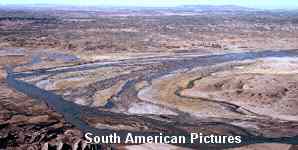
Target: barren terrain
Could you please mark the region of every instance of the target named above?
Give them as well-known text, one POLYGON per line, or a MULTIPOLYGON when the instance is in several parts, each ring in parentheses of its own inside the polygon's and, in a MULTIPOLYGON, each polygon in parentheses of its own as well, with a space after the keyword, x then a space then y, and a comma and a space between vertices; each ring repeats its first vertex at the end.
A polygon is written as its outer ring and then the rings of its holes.
POLYGON ((0 122, 0 149, 52 149, 107 149, 111 147, 115 149, 214 149, 243 150, 297 150, 298 129, 298 44, 298 16, 296 11, 263 11, 240 8, 233 11, 229 7, 222 10, 210 11, 205 10, 195 11, 189 8, 177 9, 132 10, 128 9, 95 10, 35 9, 0 8, 0 122), (82 135, 89 130, 100 135, 106 135, 112 132, 123 134, 129 132, 141 135, 156 134, 160 132, 171 135, 179 134, 186 135, 192 132, 201 132, 205 134, 228 135, 242 135, 244 141, 242 145, 198 144, 180 144, 176 145, 156 144, 126 145, 86 145, 82 135))

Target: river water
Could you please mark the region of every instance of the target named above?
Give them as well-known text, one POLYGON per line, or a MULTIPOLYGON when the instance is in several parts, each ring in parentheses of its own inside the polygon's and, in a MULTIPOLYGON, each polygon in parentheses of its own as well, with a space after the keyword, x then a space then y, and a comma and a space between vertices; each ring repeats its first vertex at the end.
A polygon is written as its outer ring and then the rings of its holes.
MULTIPOLYGON (((63 97, 53 92, 44 90, 39 88, 34 85, 28 83, 19 79, 25 77, 39 75, 52 74, 56 74, 66 72, 87 70, 101 67, 104 65, 99 65, 96 63, 88 65, 68 68, 57 70, 49 70, 26 72, 13 72, 10 67, 6 70, 8 71, 7 80, 8 84, 13 88, 35 99, 39 100, 44 101, 54 110, 64 116, 65 120, 81 130, 83 133, 88 132, 92 132, 98 135, 108 135, 114 132, 113 130, 105 129, 98 129, 88 125, 81 117, 86 113, 91 113, 104 116, 107 115, 112 117, 122 115, 120 114, 103 111, 93 108, 78 105, 72 102, 64 100, 63 97)), ((199 56, 182 60, 166 60, 162 63, 168 64, 172 64, 173 67, 168 68, 163 70, 159 73, 147 78, 156 78, 157 76, 161 76, 173 71, 184 68, 191 68, 199 66, 204 66, 213 65, 226 62, 235 61, 248 60, 260 58, 273 57, 298 57, 298 50, 291 50, 287 51, 270 51, 254 52, 234 53, 218 55, 203 56, 199 56)), ((248 136, 244 142, 245 144, 256 143, 275 142, 279 143, 283 143, 298 144, 298 136, 294 137, 290 137, 271 139, 260 137, 252 137, 248 136)), ((128 60, 124 61, 117 63, 105 64, 104 66, 114 66, 123 64, 127 63, 131 63, 138 60, 128 60)), ((145 131, 141 132, 134 132, 135 135, 158 135, 158 133, 148 132, 145 131)), ((121 136, 125 136, 127 133, 127 131, 116 131, 121 136)), ((182 145, 189 147, 198 147, 191 145, 182 145)), ((230 145, 226 147, 235 147, 235 145, 230 145)), ((154 120, 144 119, 149 122, 154 120)), ((127 117, 125 114, 123 117, 127 117)))

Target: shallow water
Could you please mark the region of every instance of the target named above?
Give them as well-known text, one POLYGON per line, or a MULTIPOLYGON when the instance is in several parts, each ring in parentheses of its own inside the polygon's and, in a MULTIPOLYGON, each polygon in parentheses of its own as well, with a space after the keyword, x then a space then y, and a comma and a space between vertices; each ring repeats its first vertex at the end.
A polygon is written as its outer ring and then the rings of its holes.
MULTIPOLYGON (((66 120, 84 132, 92 132, 99 135, 108 135, 114 131, 112 130, 103 130, 97 129, 88 125, 81 117, 84 114, 90 114, 100 116, 119 116, 120 114, 103 111, 96 109, 77 105, 77 104, 64 100, 63 97, 52 92, 41 89, 33 85, 27 83, 18 79, 19 78, 38 75, 51 74, 57 74, 66 72, 87 70, 105 66, 112 66, 123 65, 138 61, 138 59, 134 60, 119 61, 118 63, 106 64, 103 65, 95 63, 84 67, 77 67, 67 68, 59 70, 53 70, 35 71, 28 73, 15 73, 10 70, 7 70, 8 72, 7 80, 10 86, 21 92, 26 94, 31 97, 44 101, 57 112, 63 115, 66 120)), ((198 56, 193 58, 189 58, 184 60, 163 60, 162 63, 166 64, 170 67, 160 70, 157 74, 148 75, 147 79, 150 80, 170 73, 171 72, 179 69, 188 68, 190 69, 199 66, 204 66, 213 65, 226 62, 235 61, 255 59, 259 58, 274 57, 298 57, 298 53, 297 49, 292 51, 274 51, 254 52, 236 53, 219 55, 203 56, 198 56)), ((249 135, 245 138, 244 144, 256 143, 260 143, 271 142, 283 143, 298 144, 298 136, 294 137, 278 138, 274 139, 270 139, 262 137, 257 137, 249 135)), ((136 135, 154 135, 159 133, 152 133, 144 131, 145 132, 135 132, 136 135)), ((122 135, 126 135, 127 131, 116 132, 122 135)), ((152 122, 153 120, 146 118, 142 118, 147 122, 152 122)), ((227 145, 224 147, 237 147, 237 145, 227 145)), ((188 147, 192 147, 195 145, 184 145, 188 147)), ((123 117, 127 117, 127 115, 123 115, 123 117)), ((167 127, 166 125, 163 127, 167 127)))

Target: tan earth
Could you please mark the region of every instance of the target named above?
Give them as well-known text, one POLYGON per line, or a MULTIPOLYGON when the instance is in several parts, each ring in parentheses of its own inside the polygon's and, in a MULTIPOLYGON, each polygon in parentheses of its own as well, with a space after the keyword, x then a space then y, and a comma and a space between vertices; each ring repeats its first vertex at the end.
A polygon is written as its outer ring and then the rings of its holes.
POLYGON ((240 106, 259 114, 287 120, 298 120, 297 118, 298 112, 296 108, 298 107, 298 76, 297 72, 298 64, 298 60, 284 58, 279 61, 270 59, 261 61, 258 61, 254 64, 237 68, 231 71, 217 72, 211 75, 195 81, 193 87, 181 91, 181 95, 189 97, 200 98, 217 101, 229 102, 240 106))
MULTIPOLYGON (((220 11, 218 7, 214 10, 195 11, 191 12, 172 9, 142 10, 119 9, 94 11, 82 10, 72 10, 78 8, 65 8, 71 10, 41 9, 25 9, 21 8, 7 9, 0 4, 0 149, 14 150, 83 149, 86 145, 81 131, 70 124, 79 120, 94 128, 106 130, 139 132, 143 133, 154 132, 180 133, 201 132, 205 134, 238 135, 269 138, 294 137, 298 135, 298 89, 298 58, 270 58, 221 64, 221 59, 206 59, 212 54, 255 52, 267 50, 286 52, 298 49, 298 30, 297 13, 290 11, 258 11, 252 10, 220 11), (44 103, 21 93, 10 87, 5 79, 7 73, 3 70, 10 66, 19 74, 35 74, 18 79, 64 98, 71 107, 62 107, 70 110, 58 114, 44 103), (71 115, 75 121, 69 123, 63 120, 71 115), (77 109, 82 107, 82 111, 78 113, 77 109), (74 58, 74 61, 66 61, 74 58)), ((297 150, 297 146, 283 144, 265 143, 232 148, 236 150, 297 150)), ((126 146, 112 145, 114 149, 174 150, 187 149, 171 145, 157 144, 143 144, 126 146)), ((108 145, 98 145, 84 149, 113 149, 108 145)), ((205 150, 211 147, 217 150, 221 145, 209 145, 205 150)), ((201 147, 200 144, 193 147, 201 147)))

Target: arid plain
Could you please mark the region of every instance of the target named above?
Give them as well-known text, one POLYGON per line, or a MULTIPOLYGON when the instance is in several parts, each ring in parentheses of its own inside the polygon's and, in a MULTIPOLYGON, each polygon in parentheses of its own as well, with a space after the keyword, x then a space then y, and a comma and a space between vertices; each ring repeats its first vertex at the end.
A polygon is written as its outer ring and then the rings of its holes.
POLYGON ((257 10, 233 6, 184 6, 172 8, 92 8, 40 6, 0 6, 0 149, 77 149, 125 149, 129 150, 140 149, 148 150, 155 149, 167 150, 190 149, 207 150, 211 149, 246 150, 298 150, 298 11, 274 10, 257 10), (125 133, 130 132, 141 135, 158 133, 187 135, 192 132, 201 132, 205 134, 228 135, 241 135, 244 141, 242 145, 202 144, 179 144, 175 145, 157 144, 125 145, 87 145, 82 135, 87 131, 104 135, 113 132, 125 133))

